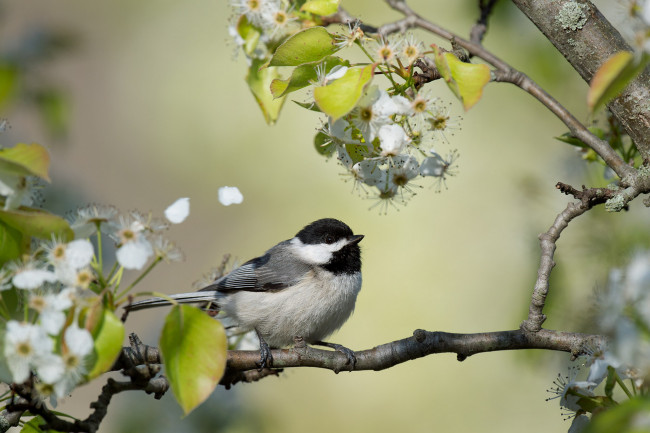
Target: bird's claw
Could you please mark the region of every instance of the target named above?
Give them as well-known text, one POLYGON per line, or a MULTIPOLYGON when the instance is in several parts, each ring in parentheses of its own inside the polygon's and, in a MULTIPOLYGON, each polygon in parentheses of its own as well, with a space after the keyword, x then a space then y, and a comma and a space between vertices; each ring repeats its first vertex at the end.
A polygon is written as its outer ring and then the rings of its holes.
MULTIPOLYGON (((349 366, 350 371, 354 370, 357 360, 356 355, 354 351, 346 347, 339 344, 320 341, 315 343, 316 344, 331 348, 335 350, 344 354, 347 359, 345 365, 349 366)), ((336 369, 335 372, 338 373, 340 369, 336 369)))
POLYGON ((261 371, 265 368, 272 368, 273 362, 273 357, 270 348, 258 332, 257 334, 260 342, 260 361, 255 363, 258 367, 258 371, 261 371))

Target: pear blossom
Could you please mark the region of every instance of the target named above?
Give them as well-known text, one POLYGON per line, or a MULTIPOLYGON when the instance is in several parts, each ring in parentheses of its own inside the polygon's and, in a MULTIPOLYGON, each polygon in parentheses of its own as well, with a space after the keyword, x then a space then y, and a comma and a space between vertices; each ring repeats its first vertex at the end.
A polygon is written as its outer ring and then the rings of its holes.
POLYGON ((150 243, 145 239, 129 242, 121 246, 116 253, 117 262, 126 269, 133 269, 138 270, 142 269, 148 260, 153 254, 153 250, 150 243))
POLYGON ((397 124, 391 124, 389 125, 384 125, 379 129, 378 134, 380 140, 381 156, 395 156, 400 153, 405 145, 409 142, 409 138, 401 126, 397 124))
POLYGON ((54 344, 41 327, 27 323, 23 323, 13 320, 7 322, 4 340, 4 355, 7 366, 12 376, 11 381, 15 383, 22 383, 28 379, 31 369, 38 364, 39 359, 51 353, 54 344))
POLYGON ((59 398, 63 397, 73 390, 87 372, 87 358, 93 350, 94 344, 92 337, 89 331, 83 328, 79 328, 77 324, 75 322, 67 328, 64 334, 64 341, 65 343, 62 356, 64 363, 64 371, 60 379, 54 383, 54 391, 59 398))
POLYGON ((46 282, 54 282, 58 280, 54 272, 44 269, 28 268, 19 271, 13 276, 12 281, 13 285, 19 289, 30 290, 40 287, 46 282))
POLYGON ((31 295, 29 302, 29 306, 33 309, 39 312, 39 321, 43 329, 50 335, 55 335, 59 333, 65 323, 66 315, 64 312, 69 309, 73 305, 71 293, 75 289, 68 288, 56 294, 52 293, 44 295, 31 295))
POLYGON ((140 222, 136 220, 129 222, 123 220, 123 228, 117 233, 122 243, 116 252, 116 256, 118 263, 126 269, 134 269, 138 270, 142 269, 148 260, 153 254, 153 249, 150 243, 144 234, 144 225, 140 222))
POLYGON ((353 121, 355 125, 361 132, 367 142, 372 142, 375 138, 379 129, 383 126, 392 123, 390 116, 400 113, 401 109, 386 91, 381 90, 376 86, 372 86, 359 101, 353 113, 353 121))

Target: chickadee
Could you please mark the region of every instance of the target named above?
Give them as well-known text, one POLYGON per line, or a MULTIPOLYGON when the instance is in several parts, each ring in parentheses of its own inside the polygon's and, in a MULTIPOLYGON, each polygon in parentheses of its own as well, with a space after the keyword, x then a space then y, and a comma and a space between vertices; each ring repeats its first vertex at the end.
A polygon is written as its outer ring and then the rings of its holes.
MULTIPOLYGON (((353 367, 356 362, 355 353, 346 347, 322 341, 343 325, 353 312, 362 281, 359 243, 364 236, 354 234, 346 224, 336 219, 327 218, 318 220, 306 226, 291 239, 281 242, 270 249, 263 255, 251 260, 197 292, 169 296, 180 303, 213 303, 219 311, 224 311, 233 325, 229 327, 237 334, 255 330, 260 342, 260 368, 271 367, 273 360, 270 348, 279 348, 291 345, 295 337, 302 337, 307 343, 329 347, 345 354, 353 367)), ((132 303, 126 309, 133 310, 169 305, 170 301, 160 298, 153 298, 132 303)))

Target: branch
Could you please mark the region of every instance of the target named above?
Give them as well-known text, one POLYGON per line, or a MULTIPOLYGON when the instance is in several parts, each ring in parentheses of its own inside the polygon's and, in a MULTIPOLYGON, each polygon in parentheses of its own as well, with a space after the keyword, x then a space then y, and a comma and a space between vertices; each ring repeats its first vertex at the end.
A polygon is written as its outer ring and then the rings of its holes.
POLYGON ((423 18, 416 13, 402 0, 385 0, 389 6, 405 15, 405 18, 389 24, 382 25, 377 31, 381 34, 387 34, 399 31, 403 32, 407 29, 415 27, 423 29, 449 40, 454 40, 456 44, 466 49, 471 55, 481 58, 496 69, 492 74, 493 81, 513 83, 534 97, 544 105, 564 123, 575 137, 579 138, 590 147, 614 170, 624 183, 631 183, 634 170, 623 161, 620 157, 611 147, 608 142, 599 138, 592 133, 563 106, 545 91, 528 76, 512 67, 477 43, 464 39, 453 33, 423 18))
MULTIPOLYGON (((462 334, 442 332, 431 332, 418 329, 409 337, 378 346, 371 349, 355 352, 357 362, 354 368, 347 364, 347 357, 340 352, 316 349, 298 341, 293 349, 272 350, 274 368, 305 367, 314 367, 332 370, 336 373, 343 370, 358 371, 372 370, 377 371, 386 369, 408 361, 438 353, 455 353, 460 362, 468 357, 480 353, 508 350, 535 349, 554 350, 568 352, 575 356, 585 353, 591 348, 605 344, 605 336, 565 332, 542 329, 537 332, 531 333, 524 329, 505 331, 470 334, 462 334)), ((226 380, 220 384, 228 386, 240 381, 254 381, 278 372, 268 369, 258 372, 259 351, 228 351, 226 380), (252 373, 246 378, 237 372, 252 373), (231 382, 231 377, 239 377, 239 381, 231 382)), ((150 361, 162 363, 158 348, 143 346, 140 353, 147 353, 150 361)), ((132 348, 125 347, 122 352, 129 352, 126 358, 133 359, 132 348)), ((120 369, 120 365, 117 363, 112 370, 120 369)))
MULTIPOLYGON (((513 0, 514 4, 526 15, 569 62, 586 82, 590 82, 598 68, 615 53, 622 51, 633 51, 621 35, 590 1, 584 0, 577 2, 565 0, 513 0), (581 13, 582 25, 572 27, 567 25, 566 7, 581 13)), ((618 97, 607 105, 623 126, 645 159, 650 159, 650 112, 647 108, 647 104, 650 99, 650 70, 646 70, 627 86, 618 97)))
MULTIPOLYGON (((26 410, 12 410, 6 409, 0 412, 0 433, 6 432, 9 428, 13 427, 18 426, 21 418, 26 410)), ((16 403, 21 405, 26 403, 26 400, 20 398, 16 398, 16 403)))
MULTIPOLYGON (((141 390, 149 394, 154 394, 155 399, 160 399, 169 388, 169 383, 164 376, 155 377, 160 371, 160 363, 141 362, 137 365, 127 356, 121 356, 118 362, 122 362, 121 372, 129 377, 129 381, 119 381, 109 378, 104 386, 97 400, 89 405, 93 411, 85 420, 68 421, 61 418, 47 407, 37 393, 33 392, 31 384, 19 386, 12 388, 20 398, 14 399, 0 415, 0 432, 5 432, 11 425, 16 425, 21 416, 28 411, 33 415, 40 415, 46 422, 39 427, 43 430, 54 430, 62 432, 82 432, 95 433, 99 428, 108 411, 108 407, 113 396, 124 391, 141 390)), ((139 347, 144 346, 136 336, 132 333, 130 337, 132 347, 123 349, 122 354, 132 352, 135 345, 139 347)), ((141 355, 147 356, 146 346, 141 355)), ((156 348, 157 359, 159 360, 160 355, 156 348)))
POLYGON ((488 20, 489 17, 492 12, 497 0, 479 0, 479 6, 480 14, 479 18, 472 28, 470 32, 470 40, 474 43, 479 45, 481 44, 485 34, 487 32, 488 20))

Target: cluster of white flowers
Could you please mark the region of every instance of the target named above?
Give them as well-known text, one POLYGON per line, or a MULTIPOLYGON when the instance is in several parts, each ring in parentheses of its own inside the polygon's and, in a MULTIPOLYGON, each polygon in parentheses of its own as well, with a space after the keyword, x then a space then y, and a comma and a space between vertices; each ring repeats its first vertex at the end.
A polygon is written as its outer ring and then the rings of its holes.
POLYGON ((236 45, 236 54, 246 43, 239 32, 237 27, 241 25, 241 20, 245 19, 250 24, 261 30, 260 41, 251 51, 246 53, 250 65, 250 59, 263 59, 267 57, 269 53, 269 44, 285 35, 291 29, 291 23, 295 22, 296 18, 291 15, 292 8, 288 2, 279 0, 230 0, 230 3, 235 13, 234 18, 229 27, 229 33, 236 45))
MULTIPOLYGON (((71 225, 78 239, 68 242, 57 239, 37 245, 30 257, 18 262, 11 262, 0 268, 0 295, 3 301, 0 305, 0 380, 6 383, 22 384, 34 375, 36 389, 42 397, 51 397, 52 404, 69 393, 81 382, 92 367, 94 343, 88 311, 102 301, 104 294, 112 289, 114 303, 126 296, 128 290, 118 293, 121 269, 141 269, 154 256, 154 264, 161 260, 177 260, 182 256, 177 248, 159 233, 168 225, 164 221, 136 212, 120 216, 114 207, 91 205, 78 210, 71 225), (100 250, 102 233, 116 240, 116 264, 108 275, 103 274, 100 250), (16 291, 22 319, 18 321, 1 294, 16 291), (97 237, 98 249, 87 239, 93 235, 97 237)), ((178 200, 165 210, 165 217, 172 223, 181 223, 189 215, 189 198, 178 200)))
MULTIPOLYGON (((433 149, 436 142, 448 144, 448 138, 458 127, 458 118, 450 116, 449 107, 422 89, 417 89, 412 79, 416 62, 427 54, 422 43, 412 33, 377 39, 366 37, 360 21, 347 24, 347 32, 332 35, 335 49, 359 47, 375 66, 375 76, 385 76, 391 83, 390 93, 370 84, 352 111, 338 119, 328 118, 316 137, 320 152, 329 156, 335 154, 354 181, 356 191, 368 193, 372 191, 385 211, 389 205, 403 204, 415 194, 418 179, 433 178, 437 193, 446 185, 446 177, 455 174, 455 164, 458 154, 455 150, 444 155, 433 149)), ((306 27, 315 25, 307 18, 308 14, 294 12, 294 2, 287 0, 230 0, 235 16, 230 31, 238 48, 242 49, 250 63, 255 59, 266 62, 283 38, 290 36, 291 32, 300 30, 300 26, 282 27, 286 31, 278 33, 278 27, 294 20, 306 27), (246 24, 259 34, 259 39, 252 38, 246 24), (279 13, 284 17, 277 19, 279 13)), ((314 65, 316 79, 308 82, 319 87, 326 86, 345 76, 349 69, 356 65, 331 55, 314 65)), ((314 100, 307 102, 304 106, 315 107, 314 100)))
POLYGON ((392 96, 375 86, 371 86, 359 101, 355 109, 348 115, 335 121, 330 118, 321 131, 327 138, 323 146, 329 146, 332 153, 336 152, 339 161, 349 172, 361 190, 365 191, 364 185, 376 188, 379 198, 390 203, 394 202, 403 203, 415 193, 411 182, 420 178, 431 177, 436 179, 437 192, 445 183, 446 177, 455 174, 456 151, 452 151, 444 157, 433 149, 434 138, 438 137, 446 141, 445 133, 456 127, 447 110, 425 92, 418 92, 409 97, 397 95, 392 96))
POLYGON ((619 0, 617 5, 619 10, 616 19, 618 29, 625 38, 635 47, 640 51, 650 54, 650 0, 619 0))
POLYGON ((624 270, 616 269, 611 272, 608 290, 602 294, 599 300, 600 311, 599 320, 602 331, 611 338, 608 350, 598 356, 592 367, 598 366, 600 371, 606 370, 608 364, 618 370, 627 377, 635 379, 641 385, 644 379, 650 377, 650 251, 636 254, 630 263, 624 270))
MULTIPOLYGON (((612 387, 616 384, 621 387, 627 397, 642 396, 648 389, 650 374, 650 251, 636 254, 626 269, 616 269, 611 272, 607 290, 598 295, 599 313, 598 317, 599 325, 603 333, 609 337, 606 347, 591 347, 586 357, 578 361, 589 369, 584 380, 576 380, 579 367, 573 367, 567 376, 558 376, 552 388, 547 390, 555 395, 550 400, 558 398, 565 415, 574 418, 569 432, 579 432, 584 430, 589 423, 591 414, 614 407, 612 390, 605 390, 606 396, 598 395, 596 390, 607 378, 607 383, 612 387)), ((650 427, 650 419, 646 411, 644 427, 650 427)))
POLYGON ((13 287, 24 293, 29 310, 34 314, 29 323, 8 319, 4 325, 4 345, 1 358, 0 379, 7 383, 24 383, 30 376, 30 372, 35 371, 39 379, 38 388, 43 396, 63 397, 76 386, 87 372, 89 356, 93 349, 93 339, 89 331, 78 326, 78 313, 87 301, 84 291, 95 276, 90 266, 95 255, 93 245, 87 240, 81 239, 66 243, 54 241, 46 245, 42 250, 43 259, 29 261, 21 265, 14 264, 3 274, 5 281, 0 288, 6 290, 13 287), (61 338, 61 344, 54 343, 61 338))

